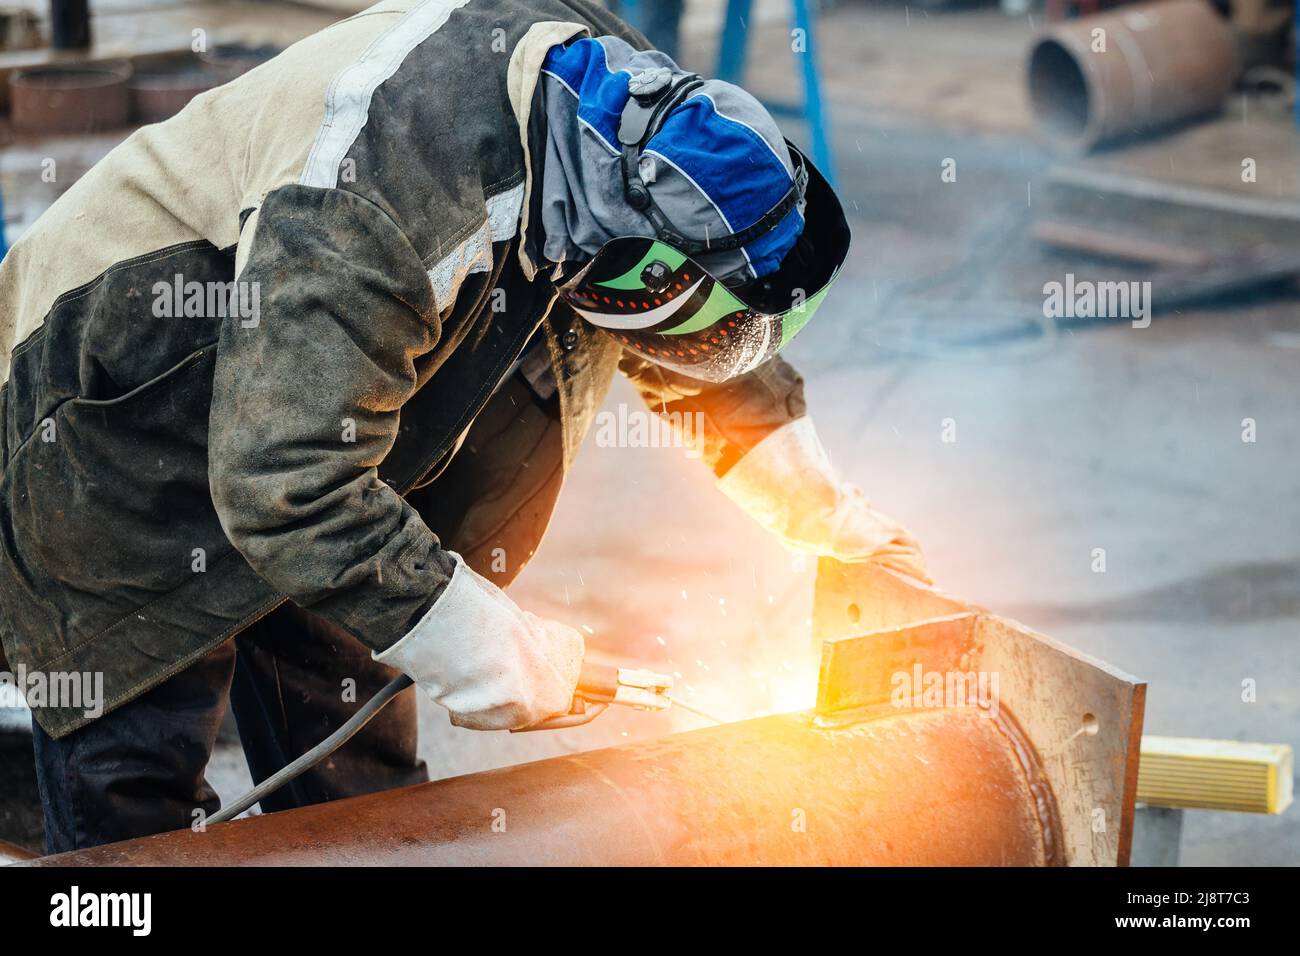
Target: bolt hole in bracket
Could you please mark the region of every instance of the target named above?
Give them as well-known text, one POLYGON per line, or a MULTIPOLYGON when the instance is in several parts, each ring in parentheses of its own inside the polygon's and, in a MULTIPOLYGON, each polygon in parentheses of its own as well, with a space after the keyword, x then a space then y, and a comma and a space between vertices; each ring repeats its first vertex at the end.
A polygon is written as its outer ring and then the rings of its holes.
POLYGON ((815 725, 832 730, 866 722, 878 727, 901 709, 916 708, 955 722, 978 713, 993 720, 1024 768, 1025 780, 1038 807, 1052 861, 1072 865, 1127 865, 1130 852, 1146 682, 1022 625, 882 568, 823 559, 818 568, 813 626, 822 649, 815 725))

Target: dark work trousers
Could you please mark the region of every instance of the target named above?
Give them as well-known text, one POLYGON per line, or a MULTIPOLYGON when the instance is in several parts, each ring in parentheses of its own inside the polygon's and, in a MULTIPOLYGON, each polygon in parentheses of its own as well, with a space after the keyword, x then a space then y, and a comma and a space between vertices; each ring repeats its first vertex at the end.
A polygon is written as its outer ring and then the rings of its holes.
MULTIPOLYGON (((47 852, 55 853, 192 826, 199 811, 210 816, 220 804, 204 774, 229 700, 253 779, 259 783, 330 734, 398 673, 372 660, 371 651, 351 635, 289 602, 166 682, 58 741, 33 724, 37 774, 44 814, 47 852)), ((506 587, 531 555, 549 518, 563 476, 557 399, 539 400, 521 380, 511 380, 497 392, 473 425, 461 449, 437 480, 407 496, 433 529, 476 570, 506 587)), ((422 782, 429 776, 417 753, 416 689, 403 691, 340 750, 260 802, 265 813, 422 782)))
MULTIPOLYGON (((252 778, 259 783, 334 731, 398 672, 372 661, 370 650, 344 631, 292 604, 285 604, 168 681, 62 739, 54 740, 33 723, 38 782, 43 804, 47 853, 56 853, 193 825, 198 811, 211 816, 220 802, 204 775, 229 699, 252 778)), ((260 802, 262 811, 270 812, 427 781, 427 768, 416 754, 417 732, 415 688, 409 688, 397 697, 340 750, 260 802)))

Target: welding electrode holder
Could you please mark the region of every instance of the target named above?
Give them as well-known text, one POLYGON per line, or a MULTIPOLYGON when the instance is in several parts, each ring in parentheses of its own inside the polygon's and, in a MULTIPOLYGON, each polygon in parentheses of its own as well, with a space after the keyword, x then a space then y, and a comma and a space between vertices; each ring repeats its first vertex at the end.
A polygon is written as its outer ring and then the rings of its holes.
POLYGON ((595 719, 612 703, 646 710, 665 710, 672 704, 667 695, 673 684, 673 677, 649 671, 583 662, 569 713, 560 715, 512 732, 562 729, 584 725, 595 719))
MULTIPOLYGON (((672 704, 668 695, 673 683, 672 677, 642 670, 594 664, 583 662, 570 713, 549 719, 521 730, 550 730, 578 726, 590 722, 611 704, 620 704, 646 710, 664 710, 672 704)), ((208 819, 209 824, 231 820, 266 796, 326 758, 353 736, 398 694, 414 684, 410 676, 402 674, 387 684, 338 729, 318 744, 208 819)))

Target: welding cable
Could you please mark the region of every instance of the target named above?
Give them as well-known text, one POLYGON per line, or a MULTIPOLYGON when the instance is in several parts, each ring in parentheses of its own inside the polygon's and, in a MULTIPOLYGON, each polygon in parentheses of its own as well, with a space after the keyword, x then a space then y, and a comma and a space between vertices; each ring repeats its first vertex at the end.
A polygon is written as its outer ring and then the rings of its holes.
POLYGON ((334 752, 359 731, 400 692, 414 683, 409 676, 401 675, 390 682, 372 697, 335 732, 207 820, 208 824, 225 822, 234 818, 266 796, 297 777, 334 752))

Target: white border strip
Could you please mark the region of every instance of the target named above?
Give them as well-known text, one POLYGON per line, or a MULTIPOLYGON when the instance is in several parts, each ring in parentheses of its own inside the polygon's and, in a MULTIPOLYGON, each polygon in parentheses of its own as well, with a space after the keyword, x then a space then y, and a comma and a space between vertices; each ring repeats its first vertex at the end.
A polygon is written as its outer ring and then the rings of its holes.
POLYGON ((774 157, 791 178, 793 183, 792 160, 784 159, 780 156, 775 147, 758 129, 743 120, 720 111, 712 94, 702 91, 698 91, 690 96, 682 105, 697 97, 708 100, 717 116, 722 119, 748 130, 766 146, 774 157))
POLYGON ((429 269, 427 274, 433 289, 437 306, 440 310, 449 307, 454 300, 465 277, 477 272, 490 271, 493 264, 491 244, 510 240, 517 233, 525 189, 521 183, 511 189, 487 198, 487 219, 477 230, 429 269))
MULTIPOLYGON (((730 234, 737 232, 712 197, 687 173, 663 154, 656 150, 647 148, 642 151, 642 155, 650 155, 656 157, 684 178, 710 204, 730 234)), ((738 248, 753 273, 754 272, 752 261, 747 250, 742 246, 738 248)), ((722 239, 728 238, 723 235, 722 239)))
POLYGON ((327 90, 324 119, 299 180, 301 185, 328 188, 336 187, 341 163, 367 121, 371 99, 376 88, 395 73, 406 56, 420 43, 444 25, 453 11, 465 5, 470 0, 424 0, 374 40, 359 58, 337 74, 327 90))
MULTIPOLYGON (((626 316, 595 312, 572 306, 574 310, 594 324, 600 327, 617 330, 637 330, 649 327, 667 320, 694 294, 704 280, 701 279, 677 296, 676 300, 641 313, 633 313, 626 316)), ((612 298, 618 295, 618 290, 606 290, 612 298)))

